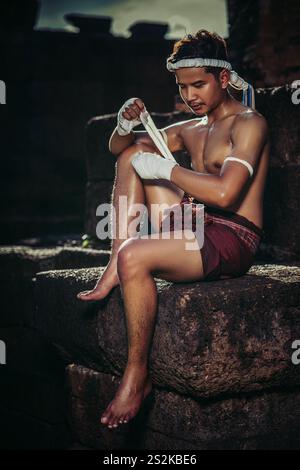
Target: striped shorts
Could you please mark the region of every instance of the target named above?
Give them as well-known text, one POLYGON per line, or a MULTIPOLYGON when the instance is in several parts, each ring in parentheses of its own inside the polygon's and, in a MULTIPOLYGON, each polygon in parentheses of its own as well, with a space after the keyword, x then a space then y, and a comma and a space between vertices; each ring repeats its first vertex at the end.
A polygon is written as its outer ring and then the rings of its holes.
MULTIPOLYGON (((260 243, 264 235, 264 231, 246 218, 238 214, 220 209, 205 206, 204 215, 204 242, 201 249, 204 277, 203 279, 208 281, 212 280, 223 279, 241 276, 249 270, 253 263, 260 243)), ((180 216, 183 216, 183 211, 184 204, 192 204, 192 223, 193 231, 195 231, 195 225, 197 209, 197 203, 193 202, 194 198, 185 193, 180 204, 182 210, 180 216)), ((179 215, 170 214, 170 231, 174 230, 174 216, 176 219, 179 215)), ((183 228, 183 217, 182 218, 182 230, 183 228)))

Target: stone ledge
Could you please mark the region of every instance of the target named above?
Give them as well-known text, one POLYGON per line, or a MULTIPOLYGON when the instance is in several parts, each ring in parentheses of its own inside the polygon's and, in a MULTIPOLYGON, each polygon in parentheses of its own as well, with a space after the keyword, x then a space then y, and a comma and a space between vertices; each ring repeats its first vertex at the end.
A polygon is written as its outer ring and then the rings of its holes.
POLYGON ((100 424, 100 416, 115 394, 120 381, 119 377, 94 371, 73 363, 67 367, 67 376, 70 400, 70 420, 74 438, 82 444, 98 449, 117 449, 131 448, 176 450, 209 449, 285 448, 299 448, 300 444, 299 434, 300 426, 300 388, 286 393, 275 391, 237 397, 231 399, 210 401, 196 400, 159 389, 155 389, 155 399, 152 407, 141 409, 135 420, 112 431, 100 424))
MULTIPOLYGON (((239 278, 214 282, 184 283, 172 283, 156 279, 159 296, 159 306, 151 356, 151 375, 155 385, 193 398, 209 398, 219 396, 230 396, 238 393, 262 390, 274 387, 286 387, 300 384, 300 368, 292 364, 292 342, 300 337, 299 296, 300 284, 300 265, 269 265, 254 265, 248 274, 239 278)), ((127 347, 123 305, 119 285, 104 301, 87 303, 78 300, 76 295, 80 290, 92 287, 104 269, 91 269, 52 271, 37 274, 36 292, 37 312, 34 326, 46 335, 68 355, 69 359, 99 371, 121 375, 126 363, 127 347)))
POLYGON ((33 296, 33 278, 35 278, 37 272, 57 269, 70 268, 79 268, 93 266, 106 265, 109 260, 109 250, 98 250, 66 247, 50 248, 32 248, 25 246, 0 246, 0 277, 2 289, 2 294, 0 303, 1 313, 0 327, 27 325, 26 326, 32 327, 35 308, 33 296))
POLYGON ((84 249, 79 247, 66 247, 44 248, 33 248, 27 246, 17 245, 13 246, 0 246, 0 275, 2 279, 5 275, 10 274, 30 277, 34 276, 36 272, 57 269, 67 269, 89 267, 103 265, 107 263, 109 258, 109 250, 84 249))

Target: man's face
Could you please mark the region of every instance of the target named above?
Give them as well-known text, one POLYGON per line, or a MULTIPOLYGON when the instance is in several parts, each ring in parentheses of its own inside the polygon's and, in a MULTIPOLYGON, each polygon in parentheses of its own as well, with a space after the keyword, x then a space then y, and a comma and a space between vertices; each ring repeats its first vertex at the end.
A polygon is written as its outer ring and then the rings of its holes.
MULTIPOLYGON (((222 101, 224 92, 221 79, 217 80, 212 73, 207 73, 203 67, 188 67, 175 70, 176 82, 178 84, 181 97, 188 106, 196 115, 201 116, 208 114, 222 101)), ((220 75, 222 77, 223 70, 220 75)))

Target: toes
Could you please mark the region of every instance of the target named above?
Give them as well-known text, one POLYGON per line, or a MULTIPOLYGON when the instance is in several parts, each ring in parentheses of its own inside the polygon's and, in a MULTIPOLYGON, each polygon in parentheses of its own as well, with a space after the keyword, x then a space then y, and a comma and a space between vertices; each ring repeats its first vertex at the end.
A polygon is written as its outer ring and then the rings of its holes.
POLYGON ((119 425, 120 416, 115 416, 112 420, 111 424, 113 428, 117 428, 119 425))
POLYGON ((89 291, 81 291, 83 292, 79 292, 77 295, 77 297, 79 297, 87 295, 89 291))
POLYGON ((107 416, 102 416, 101 419, 101 423, 103 424, 107 424, 108 422, 109 421, 107 416))
POLYGON ((110 421, 108 425, 108 428, 113 429, 117 427, 118 427, 118 423, 114 420, 113 419, 111 420, 110 421))
POLYGON ((121 415, 118 420, 118 424, 122 424, 121 425, 124 423, 124 415, 121 415))
POLYGON ((93 291, 84 291, 82 292, 81 292, 77 294, 77 298, 82 299, 89 298, 87 297, 93 296, 91 295, 95 292, 93 291))
POLYGON ((103 424, 107 424, 105 425, 111 424, 111 416, 110 409, 109 406, 103 414, 102 413, 101 419, 101 423, 103 424))
POLYGON ((90 291, 86 291, 82 292, 77 295, 77 298, 81 300, 100 300, 103 295, 102 288, 101 291, 98 287, 98 289, 94 289, 90 291))

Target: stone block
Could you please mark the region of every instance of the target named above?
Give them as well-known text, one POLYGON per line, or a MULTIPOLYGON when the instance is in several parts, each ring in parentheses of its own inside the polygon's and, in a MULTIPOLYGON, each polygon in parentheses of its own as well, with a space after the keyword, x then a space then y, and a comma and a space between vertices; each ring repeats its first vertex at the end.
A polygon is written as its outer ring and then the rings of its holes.
POLYGON ((52 248, 32 248, 24 246, 2 246, 0 249, 0 278, 2 287, 1 306, 1 315, 0 326, 25 325, 32 327, 35 309, 33 295, 33 290, 34 278, 37 272, 56 269, 106 265, 109 259, 109 252, 104 250, 96 250, 76 248, 66 248, 62 247, 52 248))
MULTIPOLYGON (((209 398, 281 387, 300 385, 300 370, 292 362, 292 342, 300 337, 299 306, 299 265, 254 265, 248 274, 239 278, 212 282, 172 283, 156 279, 158 294, 158 312, 150 359, 150 369, 155 385, 194 398, 209 398)), ((119 285, 102 301, 87 303, 78 300, 76 294, 81 290, 91 288, 102 274, 103 268, 93 269, 53 271, 37 274, 36 292, 37 310, 35 327, 68 353, 69 359, 96 370, 121 376, 127 360, 127 347, 125 317, 119 285)))
POLYGON ((262 449, 299 448, 300 444, 299 434, 300 424, 300 389, 292 391, 272 391, 217 400, 196 400, 158 388, 154 392, 154 403, 150 406, 141 407, 140 412, 131 422, 112 430, 101 424, 100 419, 102 413, 113 397, 120 381, 118 377, 94 371, 76 364, 68 365, 67 372, 70 394, 70 421, 74 438, 83 445, 99 449, 134 449, 169 450, 262 449))

